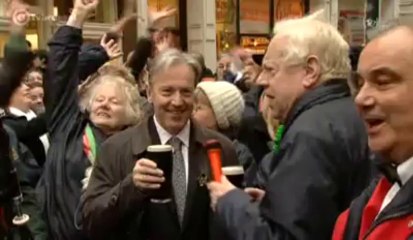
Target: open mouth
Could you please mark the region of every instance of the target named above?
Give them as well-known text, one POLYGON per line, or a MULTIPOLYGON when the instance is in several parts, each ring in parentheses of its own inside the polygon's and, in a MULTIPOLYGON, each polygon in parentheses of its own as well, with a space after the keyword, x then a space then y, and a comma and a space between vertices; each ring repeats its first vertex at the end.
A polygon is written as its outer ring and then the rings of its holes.
POLYGON ((370 119, 365 119, 365 120, 368 130, 369 133, 373 133, 377 131, 384 123, 384 119, 372 118, 370 119))
POLYGON ((96 115, 100 117, 110 118, 110 115, 106 113, 102 112, 101 112, 96 115))

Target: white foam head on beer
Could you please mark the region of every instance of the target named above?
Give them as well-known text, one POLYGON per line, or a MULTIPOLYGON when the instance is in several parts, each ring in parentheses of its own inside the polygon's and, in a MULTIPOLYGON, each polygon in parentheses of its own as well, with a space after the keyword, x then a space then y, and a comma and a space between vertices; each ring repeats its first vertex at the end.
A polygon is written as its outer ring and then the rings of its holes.
POLYGON ((244 170, 242 166, 226 166, 228 167, 223 167, 222 170, 223 174, 227 176, 236 175, 242 175, 244 174, 244 170))
POLYGON ((147 151, 150 152, 168 152, 173 150, 171 149, 173 149, 171 145, 151 145, 147 147, 147 151))

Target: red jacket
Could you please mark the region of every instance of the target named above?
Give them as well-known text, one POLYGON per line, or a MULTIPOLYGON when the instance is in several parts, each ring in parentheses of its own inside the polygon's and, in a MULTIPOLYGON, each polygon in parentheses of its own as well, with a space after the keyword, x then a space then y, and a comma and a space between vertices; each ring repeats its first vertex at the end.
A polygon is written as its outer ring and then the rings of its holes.
POLYGON ((336 222, 332 240, 402 240, 407 239, 413 235, 413 179, 410 179, 400 190, 393 200, 378 214, 382 203, 386 194, 392 185, 383 177, 378 181, 374 181, 358 198, 354 200, 349 209, 340 215, 336 222))

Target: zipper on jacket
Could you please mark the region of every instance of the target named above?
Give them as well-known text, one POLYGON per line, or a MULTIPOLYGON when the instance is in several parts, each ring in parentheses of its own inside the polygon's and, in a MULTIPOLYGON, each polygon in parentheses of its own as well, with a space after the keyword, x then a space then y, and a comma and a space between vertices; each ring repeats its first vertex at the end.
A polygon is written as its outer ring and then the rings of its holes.
POLYGON ((388 220, 400 217, 407 215, 412 212, 411 209, 410 209, 403 211, 388 215, 378 219, 377 221, 374 221, 373 225, 369 228, 366 234, 364 235, 363 240, 366 240, 367 238, 372 232, 375 228, 384 222, 388 220))

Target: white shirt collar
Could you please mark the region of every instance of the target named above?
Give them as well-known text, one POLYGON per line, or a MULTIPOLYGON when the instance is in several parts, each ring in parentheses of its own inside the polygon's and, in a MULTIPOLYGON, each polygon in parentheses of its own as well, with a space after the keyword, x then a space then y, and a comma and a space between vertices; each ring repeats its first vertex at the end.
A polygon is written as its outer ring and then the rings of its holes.
POLYGON ((14 107, 9 107, 9 112, 14 115, 18 117, 22 117, 23 116, 27 118, 27 120, 30 120, 36 117, 36 114, 31 110, 30 110, 26 113, 22 111, 21 110, 14 107))
POLYGON ((413 156, 406 161, 397 166, 397 172, 401 181, 403 185, 413 176, 413 156))
MULTIPOLYGON (((154 116, 154 122, 158 133, 160 138, 161 144, 166 144, 173 136, 162 127, 159 123, 156 118, 156 116, 154 116)), ((190 126, 190 122, 189 119, 185 126, 185 127, 175 136, 179 138, 186 147, 189 147, 190 126)))

